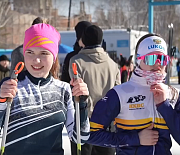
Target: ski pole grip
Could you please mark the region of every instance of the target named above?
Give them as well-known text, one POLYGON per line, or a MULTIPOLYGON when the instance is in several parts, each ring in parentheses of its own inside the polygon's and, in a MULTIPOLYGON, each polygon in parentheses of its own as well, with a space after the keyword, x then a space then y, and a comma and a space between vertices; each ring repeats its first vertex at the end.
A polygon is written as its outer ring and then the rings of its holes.
POLYGON ((7 102, 11 102, 12 104, 13 98, 7 98, 7 102))
POLYGON ((76 63, 72 63, 72 66, 74 77, 73 76, 74 80, 78 79, 78 76, 77 67, 76 63))
MULTIPOLYGON (((19 62, 15 67, 15 68, 11 75, 11 79, 17 80, 17 78, 18 74, 22 71, 24 67, 24 63, 23 62, 19 62)), ((13 98, 7 98, 7 102, 11 102, 12 104, 13 98)))
POLYGON ((78 102, 79 104, 80 100, 79 96, 74 96, 75 103, 76 102, 78 102))
MULTIPOLYGON (((78 78, 77 66, 76 63, 72 63, 72 67, 74 76, 73 79, 75 80, 79 79, 78 78)), ((75 102, 79 102, 80 101, 79 96, 74 96, 74 98, 75 102)))

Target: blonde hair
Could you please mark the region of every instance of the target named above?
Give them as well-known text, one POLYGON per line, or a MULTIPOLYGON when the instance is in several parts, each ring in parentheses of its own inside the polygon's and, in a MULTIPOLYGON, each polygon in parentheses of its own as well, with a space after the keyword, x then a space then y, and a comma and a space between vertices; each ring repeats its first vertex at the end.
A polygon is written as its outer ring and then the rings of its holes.
POLYGON ((43 21, 43 23, 48 24, 50 23, 49 20, 50 19, 44 18, 43 21))

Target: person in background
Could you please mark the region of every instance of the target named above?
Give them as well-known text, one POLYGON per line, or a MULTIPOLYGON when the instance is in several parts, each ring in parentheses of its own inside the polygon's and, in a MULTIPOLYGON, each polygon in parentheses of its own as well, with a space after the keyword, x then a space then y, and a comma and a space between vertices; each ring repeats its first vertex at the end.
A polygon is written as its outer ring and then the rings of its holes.
MULTIPOLYGON (((105 52, 101 45, 103 37, 103 34, 102 29, 97 26, 93 25, 89 25, 85 30, 80 40, 79 41, 79 45, 84 48, 82 48, 77 55, 74 56, 70 59, 69 72, 71 79, 73 76, 72 65, 70 64, 75 63, 76 63, 79 77, 82 78, 85 83, 86 83, 90 93, 89 95, 87 109, 88 107, 88 115, 91 119, 91 115, 95 105, 98 100, 107 93, 107 91, 115 86, 120 84, 120 73, 118 67, 118 66, 109 56, 107 52, 105 52)), ((82 150, 82 154, 85 155, 114 155, 116 149, 112 148, 108 148, 97 146, 92 145, 88 143, 87 143, 83 145, 82 150)), ((113 128, 110 123, 109 126, 108 130, 112 132, 113 128)), ((77 150, 74 150, 72 155, 76 155, 77 150)), ((101 116, 101 112, 100 111, 99 116, 101 116)))
POLYGON ((10 61, 6 55, 1 55, 0 58, 0 81, 6 77, 8 77, 10 72, 9 65, 10 65, 10 61))
MULTIPOLYGON (((11 56, 11 62, 10 75, 11 75, 15 67, 18 62, 24 62, 23 49, 23 45, 18 46, 17 48, 12 51, 11 56)), ((40 23, 44 23, 48 24, 48 22, 45 18, 44 20, 40 17, 38 17, 33 20, 32 25, 38 24, 40 23)), ((26 70, 25 66, 23 70, 26 70)))
POLYGON ((121 68, 120 66, 121 79, 121 83, 127 82, 128 80, 128 69, 126 63, 127 65, 127 58, 122 56, 122 53, 120 56, 120 62, 119 60, 120 64, 121 68))
MULTIPOLYGON (((79 43, 78 43, 82 35, 82 34, 86 27, 87 27, 92 24, 91 23, 87 21, 80 21, 75 27, 76 39, 73 49, 75 50, 71 52, 66 55, 63 65, 62 69, 61 80, 66 82, 69 83, 70 83, 71 79, 69 73, 69 65, 70 59, 74 56, 78 54, 82 47, 79 46, 79 43)), ((70 140, 71 146, 71 153, 72 155, 76 155, 77 153, 77 145, 71 141, 70 140)), ((86 153, 83 152, 87 152, 85 145, 82 145, 81 147, 82 155, 86 153)))
POLYGON ((63 66, 62 71, 61 80, 69 83, 71 79, 70 80, 69 71, 69 62, 72 57, 77 54, 78 54, 82 47, 79 46, 79 43, 78 43, 82 35, 82 34, 86 27, 91 25, 91 23, 87 21, 80 21, 75 27, 76 37, 76 41, 74 45, 74 51, 71 52, 66 55, 63 66))
POLYGON ((128 60, 127 62, 128 70, 128 79, 129 81, 134 70, 134 64, 132 59, 133 57, 133 55, 131 55, 128 60))
POLYGON ((176 64, 178 76, 178 84, 180 84, 180 58, 178 58, 178 60, 176 64))
MULTIPOLYGON (((83 95, 88 96, 89 92, 87 88, 87 84, 84 83, 82 79, 74 80, 70 82, 73 87, 71 91, 70 84, 63 82, 58 79, 59 66, 58 57, 57 57, 59 48, 60 34, 55 28, 48 24, 35 24, 26 30, 23 49, 24 59, 26 70, 22 72, 18 75, 18 81, 11 79, 5 79, 1 82, 0 101, 0 116, 2 117, 7 105, 7 97, 14 98, 11 107, 5 153, 7 155, 64 155, 64 151, 62 147, 62 131, 65 125, 67 130, 68 136, 72 141, 77 142, 75 110, 72 96, 79 96, 83 95)), ((86 142, 89 136, 89 120, 87 116, 87 104, 86 100, 81 99, 79 103, 80 111, 80 119, 81 141, 82 143, 86 142)))
POLYGON ((120 54, 120 58, 119 63, 121 67, 120 66, 121 78, 121 83, 123 83, 129 81, 130 78, 133 70, 134 68, 133 64, 132 59, 133 56, 131 55, 128 59, 127 61, 127 58, 122 56, 122 54, 120 54))

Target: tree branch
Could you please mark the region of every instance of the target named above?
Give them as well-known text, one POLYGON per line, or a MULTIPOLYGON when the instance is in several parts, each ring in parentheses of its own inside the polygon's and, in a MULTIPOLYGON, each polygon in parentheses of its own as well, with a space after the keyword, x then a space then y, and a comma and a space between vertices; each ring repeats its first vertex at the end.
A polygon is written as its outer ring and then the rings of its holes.
POLYGON ((3 22, 4 23, 0 25, 0 28, 4 27, 11 18, 12 18, 13 14, 12 14, 3 22))
POLYGON ((8 3, 7 5, 7 8, 5 12, 5 15, 6 17, 11 7, 8 3))
POLYGON ((8 2, 0 2, 0 20, 1 18, 0 23, 0 28, 4 27, 12 16, 13 16, 13 14, 9 15, 8 14, 10 10, 10 3, 8 2))
POLYGON ((3 2, 1 2, 0 5, 0 19, 2 19, 2 15, 4 10, 3 6, 3 2))

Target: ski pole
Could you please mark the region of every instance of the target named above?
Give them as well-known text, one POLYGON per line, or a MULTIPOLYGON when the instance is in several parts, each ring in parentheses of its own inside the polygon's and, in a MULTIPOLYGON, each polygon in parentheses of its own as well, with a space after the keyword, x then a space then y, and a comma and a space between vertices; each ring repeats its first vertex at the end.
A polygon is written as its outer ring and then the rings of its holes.
MULTIPOLYGON (((81 155, 81 147, 80 132, 80 119, 79 104, 79 96, 74 96, 75 103, 76 115, 76 123, 77 137, 77 155, 81 155)), ((72 63, 72 65, 74 76, 74 80, 77 80, 78 79, 78 75, 76 63, 72 63)))
MULTIPOLYGON (((1 146, 1 155, 3 155, 5 150, 5 145, 7 133, 9 118, 10 114, 11 104, 13 100, 13 98, 7 98, 7 105, 5 118, 3 132, 1 146)), ((12 79, 16 80, 19 73, 23 70, 24 66, 24 63, 23 62, 19 62, 16 66, 14 71, 13 71, 11 75, 11 79, 12 79), (18 71, 19 66, 20 68, 18 71), (20 66, 21 64, 21 68, 20 66)))

